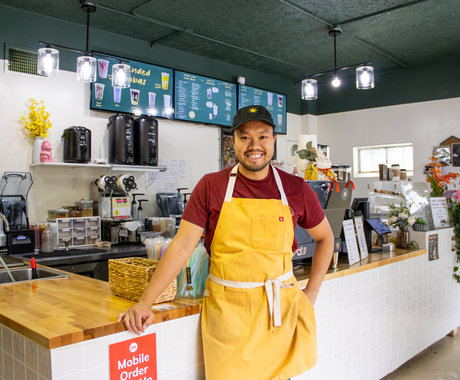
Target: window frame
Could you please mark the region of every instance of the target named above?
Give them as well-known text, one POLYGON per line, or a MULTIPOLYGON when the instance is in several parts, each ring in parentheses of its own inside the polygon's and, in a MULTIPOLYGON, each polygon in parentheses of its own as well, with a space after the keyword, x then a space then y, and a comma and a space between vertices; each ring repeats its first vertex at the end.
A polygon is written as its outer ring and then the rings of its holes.
MULTIPOLYGON (((395 144, 391 144, 375 145, 365 146, 353 147, 353 176, 356 178, 370 178, 379 177, 378 167, 376 172, 360 172, 359 161, 359 154, 361 150, 384 149, 386 150, 386 156, 388 160, 388 151, 387 153, 388 148, 392 148, 399 147, 403 148, 408 147, 412 147, 412 153, 414 148, 412 143, 397 143, 395 144)), ((413 170, 407 172, 407 176, 413 176, 413 170)), ((413 159, 413 153, 412 155, 412 161, 413 159)))

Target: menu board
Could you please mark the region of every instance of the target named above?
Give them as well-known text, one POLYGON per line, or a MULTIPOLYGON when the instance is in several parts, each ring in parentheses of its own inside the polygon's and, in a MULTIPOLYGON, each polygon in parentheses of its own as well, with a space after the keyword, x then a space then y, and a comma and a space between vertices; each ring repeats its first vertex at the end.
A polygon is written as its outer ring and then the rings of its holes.
POLYGON ((112 87, 112 65, 119 63, 119 60, 105 57, 103 58, 97 58, 98 64, 98 69, 96 82, 92 84, 91 99, 90 109, 96 109, 141 115, 146 115, 163 117, 172 119, 172 100, 174 72, 170 69, 136 61, 130 60, 128 64, 131 66, 131 88, 112 87))
POLYGON ((214 79, 188 73, 177 71, 175 73, 175 120, 182 120, 227 126, 231 126, 233 118, 236 112, 236 84, 221 81, 214 79))
POLYGON ((287 134, 286 121, 286 117, 287 113, 286 108, 286 95, 276 93, 243 85, 239 85, 238 100, 238 109, 252 105, 262 105, 270 112, 277 127, 275 129, 275 133, 283 134, 287 134))

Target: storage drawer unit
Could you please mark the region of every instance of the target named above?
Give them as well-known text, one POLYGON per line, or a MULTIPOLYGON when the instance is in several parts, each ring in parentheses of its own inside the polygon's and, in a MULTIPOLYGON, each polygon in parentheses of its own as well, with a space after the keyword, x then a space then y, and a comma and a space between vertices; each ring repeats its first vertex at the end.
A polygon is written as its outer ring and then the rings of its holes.
POLYGON ((100 231, 100 217, 93 217, 62 218, 56 220, 57 224, 57 242, 58 248, 66 248, 66 241, 69 248, 73 247, 92 246, 97 239, 100 239, 101 234, 100 231))

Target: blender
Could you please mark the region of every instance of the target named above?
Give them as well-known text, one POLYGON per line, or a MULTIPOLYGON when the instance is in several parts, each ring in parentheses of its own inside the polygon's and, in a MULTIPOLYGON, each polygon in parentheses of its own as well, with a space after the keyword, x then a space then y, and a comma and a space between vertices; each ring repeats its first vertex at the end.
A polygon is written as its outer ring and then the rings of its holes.
POLYGON ((30 172, 5 172, 0 179, 0 212, 4 215, 7 226, 3 225, 4 232, 7 232, 7 238, 8 254, 34 252, 34 232, 29 227, 28 210, 27 199, 28 193, 33 183, 30 172))

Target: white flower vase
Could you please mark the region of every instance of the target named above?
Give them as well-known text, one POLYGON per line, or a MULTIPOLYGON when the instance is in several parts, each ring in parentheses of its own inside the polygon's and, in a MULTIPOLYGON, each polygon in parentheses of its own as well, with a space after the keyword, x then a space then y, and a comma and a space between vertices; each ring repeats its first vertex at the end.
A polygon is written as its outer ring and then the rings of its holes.
POLYGON ((39 136, 36 136, 34 140, 33 151, 33 164, 40 163, 40 157, 41 147, 44 140, 44 138, 39 136))

